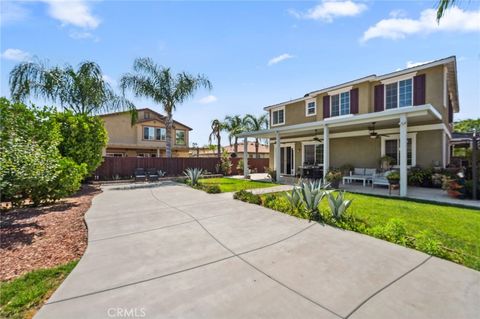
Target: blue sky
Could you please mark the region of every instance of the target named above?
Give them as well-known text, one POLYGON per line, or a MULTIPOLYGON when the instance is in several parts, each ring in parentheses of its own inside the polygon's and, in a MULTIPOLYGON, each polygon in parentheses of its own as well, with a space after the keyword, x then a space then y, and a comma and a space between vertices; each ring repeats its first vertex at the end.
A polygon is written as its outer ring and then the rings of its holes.
MULTIPOLYGON (((131 70, 134 58, 147 56, 174 70, 206 74, 214 85, 213 91, 199 91, 193 99, 180 106, 174 114, 175 119, 192 127, 190 142, 207 143, 211 120, 229 114, 262 113, 265 106, 301 96, 307 92, 372 74, 387 73, 414 63, 429 61, 453 55, 457 56, 461 113, 456 114, 456 119, 480 117, 480 3, 476 1, 462 1, 460 8, 453 8, 439 25, 435 24, 433 8, 438 1, 314 1, 302 2, 274 1, 242 2, 220 1, 211 2, 111 1, 1 1, 1 96, 9 96, 8 74, 16 63, 34 56, 48 60, 51 65, 68 63, 74 65, 85 60, 93 60, 100 64, 108 80, 115 86, 122 74, 131 70)), ((133 99, 138 107, 148 107, 161 111, 161 107, 148 100, 133 99)))

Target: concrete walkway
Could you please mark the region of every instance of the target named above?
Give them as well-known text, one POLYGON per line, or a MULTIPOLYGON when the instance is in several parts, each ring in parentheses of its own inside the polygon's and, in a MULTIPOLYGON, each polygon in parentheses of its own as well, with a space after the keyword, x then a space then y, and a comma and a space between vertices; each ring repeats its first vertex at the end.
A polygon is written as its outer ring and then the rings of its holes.
POLYGON ((36 318, 303 318, 410 318, 478 318, 480 311, 480 273, 473 270, 408 249, 366 236, 298 219, 257 206, 233 200, 230 194, 211 195, 175 183, 165 182, 153 188, 118 190, 111 187, 95 198, 86 218, 89 229, 89 244, 85 254, 75 269, 37 314, 36 318))

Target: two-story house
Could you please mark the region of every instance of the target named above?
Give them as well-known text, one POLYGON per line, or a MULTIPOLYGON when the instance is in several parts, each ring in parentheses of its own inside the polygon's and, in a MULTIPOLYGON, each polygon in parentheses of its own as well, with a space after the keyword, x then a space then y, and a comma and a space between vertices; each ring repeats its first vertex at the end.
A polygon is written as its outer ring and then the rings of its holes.
POLYGON ((387 155, 393 158, 393 165, 399 169, 401 177, 400 194, 405 197, 407 190, 407 169, 412 166, 447 166, 450 157, 448 145, 452 130, 453 114, 459 111, 457 81, 456 58, 453 56, 418 66, 382 75, 372 75, 330 87, 308 93, 299 98, 265 107, 270 116, 270 129, 240 134, 239 137, 270 138, 270 167, 274 167, 278 176, 297 175, 302 165, 313 164, 322 167, 324 177, 329 168, 337 168, 348 163, 356 167, 379 168, 381 157, 387 155))
MULTIPOLYGON (((138 118, 132 126, 130 112, 119 112, 101 115, 101 117, 104 121, 109 140, 105 152, 105 156, 126 157, 164 157, 166 153, 166 135, 165 116, 148 108, 138 109, 138 118)), ((179 122, 174 121, 171 133, 172 139, 172 157, 189 157, 189 132, 191 128, 179 122)))

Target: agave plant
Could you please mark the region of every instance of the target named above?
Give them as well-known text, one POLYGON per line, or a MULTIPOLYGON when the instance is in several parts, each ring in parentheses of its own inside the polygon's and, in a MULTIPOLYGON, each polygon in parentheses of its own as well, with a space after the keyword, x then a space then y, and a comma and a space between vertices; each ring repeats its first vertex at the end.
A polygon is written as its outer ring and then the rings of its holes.
POLYGON ((201 177, 202 177, 203 170, 199 168, 187 168, 184 173, 187 178, 189 183, 193 186, 199 185, 198 184, 198 182, 201 177))
POLYGON ((324 184, 323 184, 321 180, 316 180, 314 181, 300 181, 297 186, 297 191, 299 194, 299 196, 306 209, 308 214, 309 220, 315 219, 319 219, 320 215, 319 212, 318 207, 323 197, 329 192, 325 189, 329 186, 324 184))
POLYGON ((286 193, 285 194, 286 197, 290 205, 290 208, 293 210, 297 210, 302 204, 302 202, 299 191, 294 187, 293 187, 291 191, 286 193))
POLYGON ((336 196, 332 193, 328 193, 327 197, 331 212, 332 216, 337 220, 341 219, 344 214, 350 205, 352 201, 350 200, 345 200, 344 197, 345 192, 343 191, 339 191, 337 196, 336 196))

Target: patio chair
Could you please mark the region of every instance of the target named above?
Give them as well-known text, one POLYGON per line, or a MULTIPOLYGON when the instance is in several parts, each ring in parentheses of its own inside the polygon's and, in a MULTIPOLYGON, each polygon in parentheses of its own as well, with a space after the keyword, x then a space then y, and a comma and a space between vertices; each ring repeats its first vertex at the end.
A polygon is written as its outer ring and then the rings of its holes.
POLYGON ((159 177, 159 175, 156 169, 154 168, 149 168, 151 169, 147 169, 148 180, 151 181, 158 181, 159 177))
POLYGON ((146 181, 147 177, 145 170, 146 169, 140 168, 136 168, 134 172, 134 176, 135 182, 140 181, 146 181))

